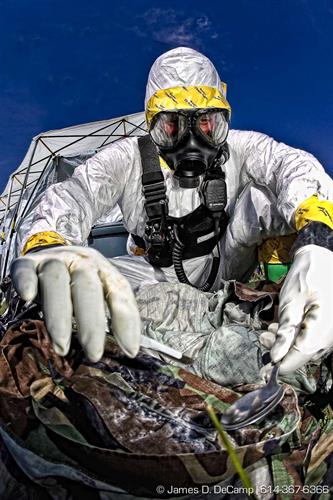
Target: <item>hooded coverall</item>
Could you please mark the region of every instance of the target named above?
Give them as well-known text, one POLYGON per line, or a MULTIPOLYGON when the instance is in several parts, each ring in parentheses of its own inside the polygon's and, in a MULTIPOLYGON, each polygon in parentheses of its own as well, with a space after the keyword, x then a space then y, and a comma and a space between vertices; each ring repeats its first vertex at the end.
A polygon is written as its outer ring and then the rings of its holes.
MULTIPOLYGON (((221 264, 213 289, 219 289, 220 278, 246 281, 257 263, 257 248, 268 238, 300 232, 314 224, 333 230, 332 213, 333 183, 320 164, 311 154, 288 146, 258 132, 230 130, 227 140, 231 156, 223 166, 226 179, 228 200, 226 210, 230 218, 226 231, 220 242, 221 264)), ((76 169, 72 177, 48 188, 31 216, 20 226, 20 237, 24 253, 45 245, 84 245, 93 224, 118 203, 123 215, 123 222, 128 232, 144 238, 146 218, 141 180, 142 170, 137 138, 130 137, 111 144, 76 169)), ((329 304, 330 286, 325 288, 325 268, 332 269, 330 243, 325 234, 320 244, 311 236, 307 235, 287 277, 281 296, 280 313, 281 325, 274 348, 276 361, 283 359, 295 340, 285 371, 291 371, 316 355, 329 352, 332 348, 332 314, 329 304), (321 331, 319 348, 312 329, 321 331), (304 325, 303 335, 297 335, 304 325), (308 314, 307 323, 302 318, 308 314)), ((148 78, 145 105, 148 125, 153 114, 165 109, 171 110, 195 107, 206 108, 204 97, 198 104, 192 100, 209 93, 219 99, 219 107, 231 110, 225 98, 225 87, 209 59, 192 49, 178 48, 161 55, 153 65, 148 78), (183 97, 192 91, 194 98, 175 99, 175 95, 183 97)), ((166 280, 178 281, 173 266, 166 268, 153 268, 143 256, 131 255, 112 259, 113 263, 129 281, 133 288, 166 280)), ((70 262, 78 254, 77 262, 90 256, 80 256, 77 246, 66 253, 44 254, 28 253, 26 260, 17 259, 15 282, 27 290, 30 284, 21 277, 30 276, 33 283, 34 292, 27 291, 20 295, 33 298, 45 259, 58 259, 59 263, 67 261, 66 281, 73 268, 70 262)), ((171 170, 161 166, 166 185, 170 217, 181 217, 193 211, 200 203, 198 188, 180 188, 171 170)), ((210 271, 212 255, 185 260, 184 267, 188 278, 193 284, 206 279, 210 271)), ((102 355, 104 330, 101 319, 99 348, 91 347, 91 357, 96 360, 102 355)), ((69 352, 69 331, 63 338, 59 354, 69 352)), ((109 299, 122 300, 116 290, 109 294, 111 276, 106 289, 109 299)), ((88 328, 82 343, 92 345, 91 332, 88 328)), ((66 331, 70 328, 70 307, 68 307, 66 331)), ((118 339, 127 329, 120 323, 118 339)), ((137 338, 134 349, 125 351, 134 355, 138 348, 137 338)), ((96 277, 101 276, 99 264, 95 264, 96 277)), ((133 240, 127 245, 130 253, 133 249, 133 240)), ((92 263, 99 260, 100 256, 92 256, 92 263)), ((79 308, 81 301, 79 297, 75 307, 79 308)), ((125 320, 128 315, 123 307, 125 320)), ((67 288, 68 301, 71 294, 67 288)))
MULTIPOLYGON (((219 276, 215 283, 216 289, 220 278, 244 281, 250 276, 257 262, 257 248, 267 238, 295 233, 297 229, 295 222, 295 210, 315 193, 322 200, 332 199, 333 183, 319 162, 309 153, 286 145, 258 132, 230 130, 227 140, 231 156, 223 167, 226 178, 228 200, 226 209, 230 219, 226 232, 221 241, 221 263, 219 276)), ((39 246, 39 239, 34 240, 35 233, 56 232, 70 244, 81 245, 86 241, 92 226, 105 212, 118 203, 122 212, 124 225, 129 232, 144 238, 146 217, 141 179, 142 171, 137 137, 123 139, 110 145, 76 169, 72 177, 61 183, 49 187, 34 212, 32 221, 28 221, 21 226, 20 237, 23 244, 32 236, 28 248, 39 246)), ((204 56, 189 48, 178 48, 165 53, 156 60, 149 74, 145 103, 146 107, 152 95, 158 90, 188 85, 203 85, 222 89, 222 85, 213 64, 204 56)), ((133 286, 167 280, 177 280, 173 268, 155 269, 142 257, 113 258, 113 262, 130 281, 133 286)), ((169 208, 169 214, 174 217, 181 217, 193 211, 200 203, 198 188, 188 189, 180 188, 170 169, 162 168, 166 183, 169 208)), ((197 282, 209 273, 211 256, 192 258, 184 264, 190 281, 197 282)), ((130 254, 133 247, 131 241, 128 248, 130 254)))

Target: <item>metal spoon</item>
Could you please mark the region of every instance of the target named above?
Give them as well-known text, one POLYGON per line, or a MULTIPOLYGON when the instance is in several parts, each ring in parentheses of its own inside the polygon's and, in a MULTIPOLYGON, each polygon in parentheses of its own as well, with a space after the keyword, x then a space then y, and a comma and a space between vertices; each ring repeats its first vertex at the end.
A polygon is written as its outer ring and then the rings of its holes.
POLYGON ((279 384, 277 380, 279 365, 274 365, 269 379, 266 385, 243 396, 228 408, 223 415, 221 419, 221 423, 225 430, 236 430, 254 423, 263 418, 273 411, 283 398, 284 392, 284 388, 279 384))

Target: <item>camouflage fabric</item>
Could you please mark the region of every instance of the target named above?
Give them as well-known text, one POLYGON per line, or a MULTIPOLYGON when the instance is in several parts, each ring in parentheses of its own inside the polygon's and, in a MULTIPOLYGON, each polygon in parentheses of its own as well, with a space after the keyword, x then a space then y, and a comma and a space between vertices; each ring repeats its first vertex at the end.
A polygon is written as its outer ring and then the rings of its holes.
MULTIPOLYGON (((202 378, 180 367, 173 366, 143 353, 133 360, 123 356, 109 335, 102 361, 94 364, 86 360, 74 339, 70 354, 64 359, 54 353, 42 320, 18 322, 7 331, 0 344, 0 398, 1 476, 0 495, 2 499, 23 498, 98 498, 103 499, 126 498, 160 498, 173 496, 167 492, 176 488, 178 498, 194 498, 193 494, 184 496, 181 488, 198 488, 197 498, 246 498, 246 494, 215 493, 227 486, 239 487, 239 480, 206 412, 207 401, 220 414, 244 393, 259 386, 248 384, 238 387, 237 392, 202 378), (203 487, 221 488, 207 492, 203 487), (164 493, 155 488, 163 484, 164 493)), ((276 498, 274 490, 290 487, 332 485, 333 426, 328 407, 315 418, 311 412, 311 401, 303 400, 301 406, 292 387, 285 385, 285 398, 269 417, 260 423, 229 434, 241 462, 248 472, 257 491, 257 497, 264 499, 276 498)), ((311 498, 304 494, 289 498, 311 498)))
MULTIPOLYGON (((260 371, 264 364, 264 359, 269 350, 260 342, 260 335, 269 323, 277 319, 278 295, 281 284, 257 284, 262 288, 258 290, 234 281, 225 281, 218 293, 205 293, 183 284, 160 283, 156 285, 146 286, 137 293, 136 297, 143 324, 144 334, 180 351, 194 360, 191 365, 186 365, 186 369, 204 378, 225 386, 235 388, 239 385, 263 382, 260 375, 260 371)), ((285 382, 293 386, 297 393, 312 393, 316 391, 318 363, 309 365, 282 379, 285 382)), ((178 362, 156 352, 156 356, 178 366, 183 366, 178 362)))

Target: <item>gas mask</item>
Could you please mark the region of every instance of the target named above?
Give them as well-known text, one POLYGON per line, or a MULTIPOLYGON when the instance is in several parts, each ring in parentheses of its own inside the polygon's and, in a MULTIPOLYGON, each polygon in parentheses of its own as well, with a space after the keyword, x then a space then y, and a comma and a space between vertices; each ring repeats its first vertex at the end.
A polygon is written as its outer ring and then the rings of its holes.
POLYGON ((150 135, 158 149, 161 156, 175 173, 175 177, 179 179, 179 186, 185 188, 193 188, 199 185, 201 176, 214 167, 214 163, 219 160, 223 152, 228 132, 228 124, 227 113, 219 108, 166 111, 159 112, 153 119, 150 128, 150 135))

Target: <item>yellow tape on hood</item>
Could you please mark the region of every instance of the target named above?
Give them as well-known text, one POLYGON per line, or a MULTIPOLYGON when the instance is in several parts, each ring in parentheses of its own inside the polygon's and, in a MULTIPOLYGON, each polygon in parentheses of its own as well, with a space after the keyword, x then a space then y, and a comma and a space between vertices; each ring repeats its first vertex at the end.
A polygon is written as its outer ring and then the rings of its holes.
MULTIPOLYGON (((146 120, 148 125, 150 124, 153 117, 158 113, 162 111, 166 111, 183 109, 206 108, 219 108, 227 110, 229 118, 230 120, 231 111, 231 107, 222 91, 216 88, 205 86, 181 86, 160 90, 154 93, 147 103, 146 116, 146 120)), ((222 88, 226 88, 225 83, 222 88)))
POLYGON ((314 195, 302 202, 297 209, 295 213, 295 222, 296 230, 298 231, 304 227, 307 223, 314 221, 323 223, 327 225, 333 230, 333 203, 329 201, 323 200, 318 199, 317 195, 314 195))

